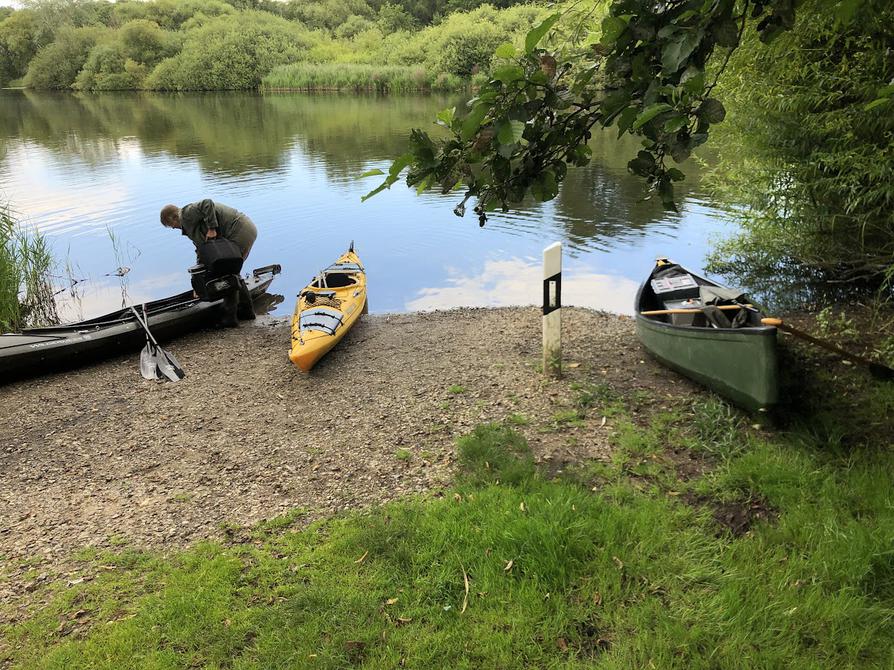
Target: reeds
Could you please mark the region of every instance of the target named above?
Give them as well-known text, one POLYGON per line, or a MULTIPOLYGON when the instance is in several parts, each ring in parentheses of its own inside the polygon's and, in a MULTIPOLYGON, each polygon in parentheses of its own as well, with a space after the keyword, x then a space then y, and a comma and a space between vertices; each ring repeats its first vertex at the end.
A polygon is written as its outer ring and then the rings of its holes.
POLYGON ((37 232, 22 229, 8 206, 0 206, 0 331, 15 331, 30 325, 43 325, 55 323, 58 319, 49 273, 53 265, 53 258, 45 238, 37 232))
POLYGON ((293 63, 274 68, 261 82, 261 91, 364 91, 382 93, 400 93, 426 91, 451 91, 462 90, 466 84, 460 77, 446 73, 433 74, 418 66, 371 65, 365 64, 335 63, 312 64, 308 63, 293 63))

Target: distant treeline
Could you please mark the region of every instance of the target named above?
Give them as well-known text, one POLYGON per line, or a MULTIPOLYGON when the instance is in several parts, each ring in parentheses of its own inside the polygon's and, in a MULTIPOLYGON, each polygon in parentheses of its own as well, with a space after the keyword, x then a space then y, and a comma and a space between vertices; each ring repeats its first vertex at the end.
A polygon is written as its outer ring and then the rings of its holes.
POLYGON ((535 5, 522 5, 512 0, 497 0, 484 5, 481 0, 290 0, 284 3, 273 0, 126 0, 118 2, 66 0, 30 0, 23 9, 0 8, 0 85, 16 84, 37 89, 116 90, 229 90, 258 88, 269 74, 268 88, 412 90, 459 88, 488 66, 497 45, 523 35, 546 10, 535 5))

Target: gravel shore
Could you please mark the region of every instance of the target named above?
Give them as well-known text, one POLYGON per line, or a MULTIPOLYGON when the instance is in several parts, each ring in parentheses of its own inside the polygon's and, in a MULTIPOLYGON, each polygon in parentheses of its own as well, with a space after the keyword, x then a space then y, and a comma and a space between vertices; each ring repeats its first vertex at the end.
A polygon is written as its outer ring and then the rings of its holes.
POLYGON ((141 378, 135 353, 86 368, 0 387, 0 564, 0 602, 22 594, 24 563, 61 571, 74 551, 89 546, 179 547, 202 538, 223 538, 223 524, 249 525, 300 507, 308 520, 446 486, 451 477, 455 438, 479 424, 515 416, 540 461, 550 461, 557 470, 566 462, 609 458, 612 422, 593 412, 575 425, 562 425, 555 415, 573 408, 575 382, 603 382, 626 394, 643 389, 655 404, 695 392, 692 386, 648 359, 636 340, 631 318, 580 309, 563 309, 564 377, 552 380, 539 373, 541 313, 533 307, 366 316, 310 374, 302 374, 287 361, 288 325, 282 320, 263 319, 237 330, 201 332, 168 344, 188 373, 181 383, 152 383, 141 378))

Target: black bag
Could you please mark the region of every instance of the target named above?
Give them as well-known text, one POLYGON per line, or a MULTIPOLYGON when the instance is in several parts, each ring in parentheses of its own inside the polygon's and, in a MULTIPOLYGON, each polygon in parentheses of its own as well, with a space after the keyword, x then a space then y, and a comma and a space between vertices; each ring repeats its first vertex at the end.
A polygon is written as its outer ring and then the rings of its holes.
POLYGON ((240 247, 229 239, 219 237, 206 241, 197 248, 199 261, 205 267, 208 278, 237 274, 241 271, 244 261, 240 247))
POLYGON ((203 265, 199 264, 189 268, 192 288, 200 300, 212 301, 217 300, 233 292, 238 287, 239 279, 238 275, 227 275, 214 277, 210 276, 203 265))

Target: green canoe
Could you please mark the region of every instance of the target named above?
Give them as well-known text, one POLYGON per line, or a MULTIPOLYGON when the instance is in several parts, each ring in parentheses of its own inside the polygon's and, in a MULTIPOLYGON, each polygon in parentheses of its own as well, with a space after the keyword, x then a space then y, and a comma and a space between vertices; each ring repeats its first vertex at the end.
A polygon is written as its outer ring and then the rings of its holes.
POLYGON ((760 324, 763 315, 756 309, 734 306, 749 303, 744 296, 692 273, 680 266, 662 259, 639 289, 636 299, 636 332, 643 346, 656 358, 667 366, 708 387, 748 410, 765 410, 778 402, 778 377, 776 343, 776 328, 760 324), (643 312, 670 309, 688 311, 674 314, 647 315, 643 312))

